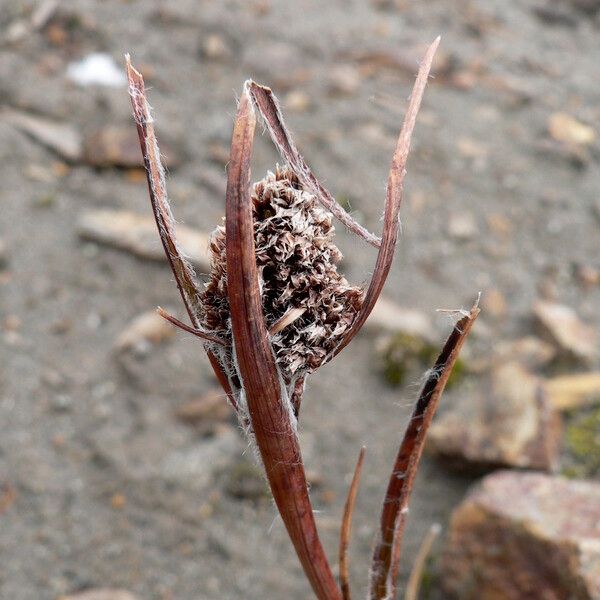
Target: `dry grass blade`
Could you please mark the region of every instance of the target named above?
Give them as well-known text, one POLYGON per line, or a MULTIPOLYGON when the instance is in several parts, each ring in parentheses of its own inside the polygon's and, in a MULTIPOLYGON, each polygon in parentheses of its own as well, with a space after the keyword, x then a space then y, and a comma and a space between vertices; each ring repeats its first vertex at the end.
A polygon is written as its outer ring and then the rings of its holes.
POLYGON ((434 542, 441 532, 441 526, 435 522, 430 528, 423 540, 421 544, 411 571, 406 591, 404 600, 418 600, 421 583, 427 559, 429 556, 434 542))
POLYGON ((469 313, 458 321, 429 374, 421 391, 398 452, 389 481, 383 506, 380 524, 379 538, 374 552, 372 564, 369 599, 378 600, 396 597, 396 583, 409 500, 428 429, 453 366, 479 312, 476 303, 469 313))
POLYGON ((380 295, 390 270, 396 247, 399 230, 399 212, 401 203, 406 165, 413 131, 435 53, 439 44, 439 36, 429 47, 422 61, 413 89, 392 162, 388 179, 382 238, 372 278, 365 296, 364 302, 351 327, 347 332, 342 342, 336 350, 335 354, 339 353, 355 336, 366 321, 380 295))
POLYGON ((341 600, 341 596, 319 539, 315 523, 291 407, 279 375, 264 318, 255 253, 252 209, 249 186, 251 156, 255 126, 255 114, 246 87, 240 100, 233 133, 226 196, 226 250, 228 294, 237 367, 245 394, 253 431, 273 496, 305 572, 319 600, 341 600))
POLYGON ((310 169, 296 147, 285 124, 278 101, 270 88, 248 81, 246 84, 253 102, 263 119, 274 143, 279 150, 282 156, 296 174, 305 188, 315 195, 321 204, 351 231, 358 235, 375 247, 380 247, 381 240, 354 220, 319 181, 310 169))
POLYGON ((343 600, 351 600, 349 580, 349 568, 348 553, 354 509, 360 481, 366 448, 363 446, 360 451, 359 455, 345 505, 344 510, 340 535, 339 560, 339 572, 340 584, 343 600))

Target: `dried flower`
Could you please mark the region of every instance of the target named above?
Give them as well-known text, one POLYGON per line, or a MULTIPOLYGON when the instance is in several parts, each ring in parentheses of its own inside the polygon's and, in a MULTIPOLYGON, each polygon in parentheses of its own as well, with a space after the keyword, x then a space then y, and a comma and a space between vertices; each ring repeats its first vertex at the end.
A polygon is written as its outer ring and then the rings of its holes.
MULTIPOLYGON (((290 167, 277 167, 274 172, 269 172, 264 179, 254 184, 251 196, 253 212, 254 237, 263 311, 267 327, 270 331, 290 313, 298 316, 270 337, 278 368, 291 393, 298 378, 313 371, 330 358, 355 318, 362 304, 363 290, 350 285, 336 268, 342 256, 333 242, 334 230, 331 215, 320 206, 313 195, 306 191, 290 167)), ((202 303, 201 323, 205 328, 232 344, 230 309, 227 296, 226 244, 225 227, 218 227, 211 238, 212 263, 210 277, 201 295, 202 303)), ((223 367, 226 371, 233 372, 234 366, 226 355, 223 367)))
MULTIPOLYGON (((341 351, 361 328, 376 303, 390 269, 398 236, 400 202, 411 136, 439 38, 429 47, 419 71, 390 169, 381 239, 354 221, 319 182, 297 150, 284 123, 277 100, 270 89, 248 80, 241 95, 233 132, 227 184, 225 226, 216 228, 211 240, 212 266, 207 283, 202 288, 178 247, 150 112, 141 75, 127 62, 130 95, 147 172, 150 197, 160 236, 192 325, 185 324, 159 309, 165 318, 202 339, 212 366, 243 426, 256 444, 274 499, 313 590, 320 600, 349 600, 347 552, 353 507, 365 452, 361 453, 344 515, 340 549, 340 586, 335 579, 317 533, 297 433, 297 421, 306 376, 341 351), (366 290, 349 284, 337 270, 341 255, 333 241, 332 215, 378 250, 373 276, 366 290), (258 111, 286 163, 250 187, 250 161, 258 111)), ((396 579, 407 504, 429 424, 459 351, 479 310, 475 306, 456 326, 426 381, 400 449, 382 512, 381 528, 371 571, 370 599, 394 598, 396 579), (401 482, 397 476, 399 469, 407 475, 401 482)))

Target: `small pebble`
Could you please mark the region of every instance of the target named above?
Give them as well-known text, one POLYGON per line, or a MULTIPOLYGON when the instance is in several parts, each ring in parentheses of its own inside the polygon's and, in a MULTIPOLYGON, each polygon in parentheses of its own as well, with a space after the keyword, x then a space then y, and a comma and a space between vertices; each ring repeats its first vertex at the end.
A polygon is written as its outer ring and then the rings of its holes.
POLYGON ((468 212, 451 214, 448 223, 447 231, 450 236, 459 241, 466 241, 472 239, 477 233, 478 229, 476 220, 472 213, 468 212))

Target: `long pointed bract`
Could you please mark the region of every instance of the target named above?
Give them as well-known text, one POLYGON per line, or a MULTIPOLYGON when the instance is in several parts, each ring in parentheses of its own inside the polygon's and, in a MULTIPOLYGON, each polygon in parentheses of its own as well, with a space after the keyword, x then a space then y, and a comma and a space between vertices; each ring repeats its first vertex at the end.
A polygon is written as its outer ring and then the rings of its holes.
POLYGON ((160 316, 175 326, 204 340, 204 341, 213 343, 218 345, 225 346, 226 344, 223 340, 214 335, 208 333, 203 330, 196 329, 184 323, 169 313, 161 307, 157 307, 157 311, 160 316))
MULTIPOLYGON (((160 159, 160 153, 154 131, 154 127, 149 104, 146 97, 143 77, 132 65, 129 55, 125 56, 130 96, 147 177, 150 200, 162 244, 173 273, 185 307, 194 328, 201 333, 204 333, 200 325, 200 293, 193 268, 185 258, 177 245, 175 231, 175 221, 171 212, 166 191, 165 175, 160 159)), ((226 376, 211 350, 207 349, 207 353, 215 374, 222 385, 235 409, 236 405, 226 376)), ((210 333, 206 331, 206 336, 211 337, 210 333)))
POLYGON ((255 113, 245 88, 240 100, 233 135, 229 167, 226 200, 226 250, 228 293, 236 362, 247 404, 253 431, 273 496, 305 572, 319 600, 341 600, 341 596, 319 539, 309 497, 305 473, 290 405, 276 365, 263 315, 255 253, 252 209, 249 192, 250 163, 255 124, 255 113))
POLYGON ((167 197, 164 170, 160 158, 160 153, 154 131, 154 127, 149 104, 146 98, 144 81, 142 76, 132 65, 128 54, 126 62, 129 91, 146 171, 151 204, 161 240, 185 306, 194 328, 200 329, 199 313, 200 309, 200 293, 192 266, 183 256, 176 243, 175 228, 175 223, 167 197))
POLYGON ((411 139, 420 105, 430 72, 434 56, 440 41, 439 36, 429 47, 422 61, 413 89, 393 158, 389 174, 383 224, 382 238, 371 280, 362 306, 340 344, 335 351, 336 355, 348 344, 363 326, 375 305, 380 295, 392 265, 398 237, 400 223, 399 214, 403 191, 403 184, 411 139))
POLYGON ((444 347, 431 370, 421 391, 397 454, 386 492, 381 515, 379 535, 373 556, 369 596, 370 600, 381 600, 396 597, 396 583, 400 559, 401 547, 408 509, 408 503, 428 430, 438 405, 442 393, 461 349, 480 310, 476 303, 469 313, 457 322, 444 347))

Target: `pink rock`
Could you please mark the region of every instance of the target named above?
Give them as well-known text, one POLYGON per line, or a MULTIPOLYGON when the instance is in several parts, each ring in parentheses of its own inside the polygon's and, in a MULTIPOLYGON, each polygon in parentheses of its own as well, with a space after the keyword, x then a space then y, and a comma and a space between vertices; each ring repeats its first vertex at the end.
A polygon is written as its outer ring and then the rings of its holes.
POLYGON ((449 535, 442 560, 442 583, 449 598, 464 600, 590 600, 600 598, 600 484, 566 479, 537 473, 501 471, 487 477, 471 491, 452 516, 449 535))

